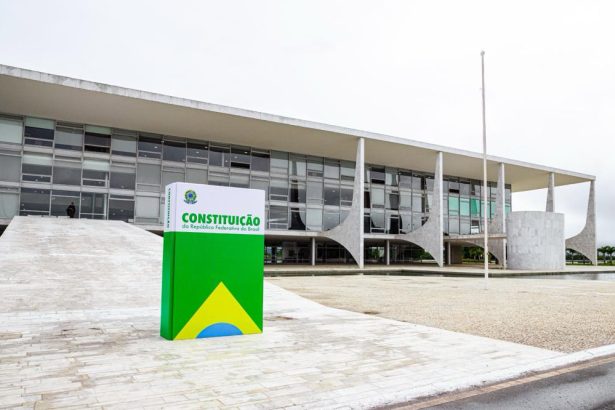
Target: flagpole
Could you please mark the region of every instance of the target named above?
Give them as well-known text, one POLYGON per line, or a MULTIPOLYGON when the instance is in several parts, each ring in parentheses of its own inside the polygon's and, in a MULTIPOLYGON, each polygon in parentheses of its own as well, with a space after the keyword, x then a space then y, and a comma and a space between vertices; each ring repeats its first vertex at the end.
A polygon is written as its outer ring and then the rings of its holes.
POLYGON ((485 96, 485 75, 484 58, 485 52, 481 50, 482 97, 482 112, 483 134, 483 210, 484 254, 484 275, 485 279, 489 279, 489 273, 488 269, 489 261, 488 236, 488 212, 490 212, 488 200, 487 164, 487 153, 486 130, 486 119, 485 96))

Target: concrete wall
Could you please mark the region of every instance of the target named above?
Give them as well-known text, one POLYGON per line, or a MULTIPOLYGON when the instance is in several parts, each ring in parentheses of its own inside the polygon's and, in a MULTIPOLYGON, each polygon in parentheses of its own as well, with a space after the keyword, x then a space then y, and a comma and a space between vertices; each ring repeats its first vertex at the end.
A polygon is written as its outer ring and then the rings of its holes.
POLYGON ((526 269, 530 270, 547 269, 565 269, 565 248, 564 215, 560 213, 533 211, 524 211, 522 212, 511 212, 507 218, 508 240, 508 269, 526 269))

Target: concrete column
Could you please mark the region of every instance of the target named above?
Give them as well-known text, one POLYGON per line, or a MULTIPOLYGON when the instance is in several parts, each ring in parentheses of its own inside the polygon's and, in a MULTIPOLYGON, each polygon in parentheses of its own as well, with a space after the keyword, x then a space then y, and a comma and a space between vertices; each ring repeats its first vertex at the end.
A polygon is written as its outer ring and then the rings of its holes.
MULTIPOLYGON (((496 197, 496 207, 494 217, 489 224, 489 234, 507 234, 505 205, 506 200, 505 193, 505 164, 500 162, 498 170, 498 175, 496 197)), ((494 240, 489 240, 489 247, 490 253, 496 257, 503 268, 507 268, 506 245, 506 239, 496 239, 494 240)))
POLYGON ((314 266, 316 265, 316 253, 317 255, 316 248, 316 238, 312 237, 311 240, 311 265, 314 266))
POLYGON ((444 248, 443 235, 443 157, 442 152, 438 152, 436 156, 434 178, 434 187, 432 197, 432 202, 427 222, 419 228, 409 233, 405 234, 396 235, 395 239, 406 241, 417 245, 421 247, 431 254, 439 266, 442 267, 444 263, 443 246, 444 248))
POLYGON ((447 265, 451 265, 452 264, 451 255, 451 244, 449 241, 447 244, 447 265))
POLYGON ((546 205, 546 212, 554 212, 554 199, 555 177, 555 173, 551 172, 548 177, 548 187, 546 205))
POLYGON ((591 181, 590 186, 587 210, 586 222, 585 226, 580 233, 573 237, 566 239, 565 245, 567 249, 572 249, 584 255, 596 266, 598 261, 597 256, 596 220, 595 193, 595 181, 591 181))
POLYGON ((386 240, 385 243, 385 262, 387 266, 390 265, 390 240, 386 240))
POLYGON ((351 209, 347 217, 336 227, 328 231, 321 233, 321 236, 331 239, 344 246, 353 257, 361 270, 364 266, 364 179, 365 175, 364 162, 364 138, 358 138, 355 165, 355 176, 353 190, 353 197, 351 209))

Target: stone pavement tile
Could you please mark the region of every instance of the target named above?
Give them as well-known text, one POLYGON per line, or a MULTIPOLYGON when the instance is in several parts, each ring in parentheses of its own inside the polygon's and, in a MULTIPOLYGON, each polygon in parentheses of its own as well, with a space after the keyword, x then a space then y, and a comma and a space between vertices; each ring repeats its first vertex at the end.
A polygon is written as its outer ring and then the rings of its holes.
MULTIPOLYGON (((9 393, 0 395, 0 406, 13 407, 22 405, 61 408, 69 406, 116 408, 152 407, 187 408, 281 408, 295 406, 306 408, 329 408, 378 406, 411 399, 432 390, 435 385, 446 388, 465 382, 471 375, 484 374, 494 378, 499 371, 517 370, 541 360, 560 356, 555 352, 324 307, 268 283, 265 287, 265 327, 262 335, 170 342, 159 338, 160 258, 161 238, 120 224, 99 224, 94 221, 85 221, 69 228, 58 223, 37 249, 22 250, 10 229, 0 238, 0 252, 20 256, 0 260, 0 284, 9 291, 0 299, 0 334, 11 334, 0 339, 0 384, 9 393), (79 235, 92 235, 95 230, 95 239, 83 247, 79 235), (70 253, 63 251, 62 241, 77 241, 70 253)), ((41 234, 26 218, 17 218, 33 241, 41 234)))

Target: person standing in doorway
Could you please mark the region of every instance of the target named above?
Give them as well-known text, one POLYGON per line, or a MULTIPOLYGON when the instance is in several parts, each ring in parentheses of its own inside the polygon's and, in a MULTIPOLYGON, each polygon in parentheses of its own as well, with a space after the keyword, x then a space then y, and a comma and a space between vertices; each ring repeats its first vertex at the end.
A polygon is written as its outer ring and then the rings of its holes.
POLYGON ((74 204, 74 202, 71 202, 69 206, 67 207, 66 212, 69 217, 70 218, 74 218, 76 212, 76 208, 74 204))

